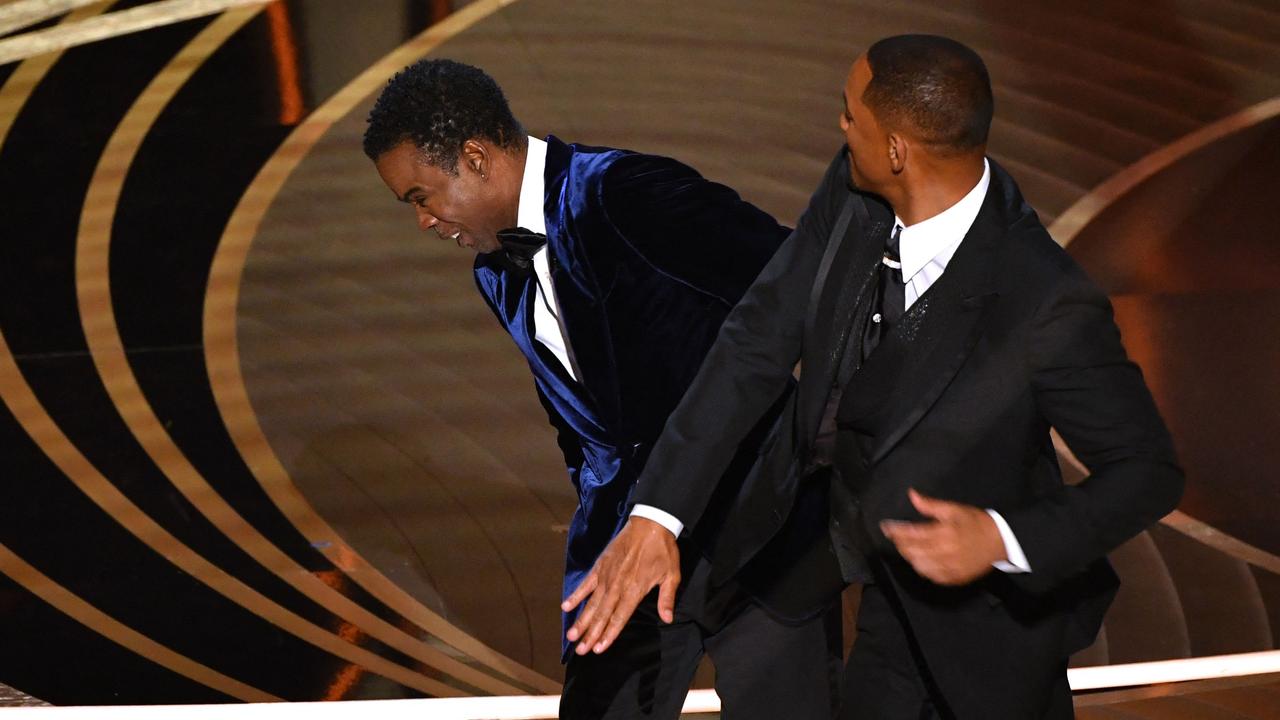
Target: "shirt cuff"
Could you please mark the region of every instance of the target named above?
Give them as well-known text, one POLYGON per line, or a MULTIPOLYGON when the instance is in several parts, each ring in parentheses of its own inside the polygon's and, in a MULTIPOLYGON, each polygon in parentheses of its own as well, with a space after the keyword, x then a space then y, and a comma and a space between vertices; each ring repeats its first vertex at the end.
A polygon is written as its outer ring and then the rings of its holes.
POLYGON ((1006 560, 997 561, 992 564, 997 569, 1006 573, 1028 573, 1032 571, 1028 561, 1017 539, 1008 524, 1001 515, 994 510, 986 509, 987 513, 995 523, 1001 536, 1006 551, 1006 560))
POLYGON ((630 515, 633 517, 642 517, 654 521, 665 528, 678 538, 685 527, 682 522, 672 515, 662 510, 648 505, 640 504, 636 504, 633 508, 630 515))

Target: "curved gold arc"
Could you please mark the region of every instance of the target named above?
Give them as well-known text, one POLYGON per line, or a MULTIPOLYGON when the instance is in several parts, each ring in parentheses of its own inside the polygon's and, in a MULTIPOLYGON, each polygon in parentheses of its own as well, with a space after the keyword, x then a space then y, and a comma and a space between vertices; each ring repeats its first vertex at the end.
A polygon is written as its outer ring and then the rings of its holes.
POLYGON ((1104 181, 1060 215, 1048 230, 1061 246, 1065 247, 1095 218, 1106 208, 1146 180, 1192 153, 1227 136, 1280 115, 1280 97, 1274 97, 1204 126, 1169 144, 1155 150, 1104 181))
MULTIPOLYGON (((47 577, 4 546, 0 544, 0 571, 31 593, 92 631, 169 670, 231 697, 248 702, 278 701, 282 699, 209 668, 164 646, 121 623, 47 577)), ((0 397, 24 430, 48 454, 44 440, 60 434, 27 385, 0 329, 0 397)), ((58 52, 36 57, 22 62, 0 89, 0 148, 4 145, 13 122, 34 90, 62 54, 58 52)), ((63 22, 75 22, 104 11, 112 2, 104 2, 72 12, 63 22)), ((74 454, 63 453, 58 467, 65 473, 69 466, 77 464, 74 454)))
MULTIPOLYGON (((1198 150, 1235 133, 1280 116, 1280 97, 1273 97, 1209 124, 1175 141, 1152 152, 1104 181, 1060 215, 1050 228, 1050 235, 1063 247, 1068 246, 1090 222, 1109 206, 1148 179, 1198 150)), ((1250 545, 1177 510, 1160 520, 1162 524, 1230 556, 1280 575, 1280 556, 1250 545)), ((1088 472, 1055 431, 1053 441, 1057 452, 1080 473, 1087 476, 1088 472)))
MULTIPOLYGON (((95 4, 99 0, 6 0, 0 0, 0 35, 6 35, 82 7, 95 4)), ((79 22, 68 19, 64 22, 79 22)))
POLYGON ((450 38, 516 0, 477 0, 430 28, 378 61, 318 108, 299 124, 248 186, 226 228, 214 258, 207 290, 204 319, 204 344, 210 381, 223 421, 239 451, 267 494, 300 532, 369 593, 418 626, 478 662, 529 687, 544 692, 559 692, 560 684, 489 647, 452 624, 399 587, 354 550, 307 502, 270 446, 252 408, 241 371, 236 330, 236 314, 241 278, 248 251, 264 216, 288 177, 328 129, 385 82, 387 77, 450 38))
MULTIPOLYGON (((83 327, 93 360, 116 407, 143 447, 179 490, 224 533, 287 582, 328 602, 337 597, 368 617, 370 626, 385 625, 401 645, 412 646, 418 643, 333 590, 282 553, 225 503, 186 459, 159 422, 136 383, 120 343, 111 303, 107 272, 111 228, 123 180, 141 142, 168 101, 207 57, 264 8, 259 6, 227 11, 189 42, 151 82, 119 123, 100 159, 86 195, 77 239, 76 282, 83 327)), ((178 541, 113 488, 93 487, 108 482, 98 473, 87 474, 82 471, 67 475, 127 529, 191 575, 247 609, 317 647, 409 687, 437 696, 460 696, 463 691, 392 662, 294 614, 221 570, 184 545, 176 552, 178 541)), ((416 653, 434 659, 439 651, 416 653)))
POLYGON ((0 64, 92 42, 217 13, 237 6, 264 4, 271 0, 157 0, 157 1, 76 23, 64 23, 51 28, 29 32, 0 40, 0 64))
POLYGON ((104 150, 85 196, 76 248, 76 285, 81 319, 89 351, 114 405, 149 457, 181 493, 210 522, 259 563, 312 600, 365 633, 412 658, 487 693, 506 694, 526 692, 528 688, 509 683, 462 662, 375 615, 298 564, 237 512, 207 481, 169 435, 140 388, 124 351, 111 300, 109 267, 112 227, 125 179, 141 145, 163 109, 205 59, 264 6, 230 11, 184 48, 150 83, 123 117, 104 150))
POLYGON ((0 571, 48 604, 94 631, 146 659, 200 684, 246 702, 282 702, 281 698, 243 683, 178 653, 138 632, 98 609, 40 572, 4 545, 0 543, 0 571))
MULTIPOLYGON (((1280 557, 1244 542, 1178 510, 1174 510, 1160 520, 1161 524, 1233 558, 1280 575, 1280 557)), ((1083 476, 1089 476, 1089 471, 1070 450, 1057 432, 1052 431, 1052 441, 1059 456, 1063 459, 1078 473, 1083 476)))

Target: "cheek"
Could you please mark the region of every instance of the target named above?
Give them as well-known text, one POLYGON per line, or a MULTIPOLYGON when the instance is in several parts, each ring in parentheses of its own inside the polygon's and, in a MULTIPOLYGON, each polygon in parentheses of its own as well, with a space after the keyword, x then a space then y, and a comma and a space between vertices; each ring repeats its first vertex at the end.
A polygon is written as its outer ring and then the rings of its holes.
POLYGON ((457 187, 452 187, 438 197, 436 204, 442 218, 452 223, 467 225, 469 217, 467 210, 469 206, 465 194, 460 192, 457 187))
POLYGON ((472 229, 477 229, 477 225, 484 225, 481 208, 483 207, 482 198, 477 188, 469 186, 455 185, 445 200, 452 211, 457 222, 472 229))

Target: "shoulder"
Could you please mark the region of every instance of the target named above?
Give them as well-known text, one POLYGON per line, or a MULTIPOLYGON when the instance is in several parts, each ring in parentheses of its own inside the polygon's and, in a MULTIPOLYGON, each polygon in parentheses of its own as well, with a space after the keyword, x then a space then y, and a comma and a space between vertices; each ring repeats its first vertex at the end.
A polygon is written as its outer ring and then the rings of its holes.
POLYGON ((638 157, 648 157, 626 149, 570 143, 562 146, 565 156, 563 178, 568 186, 578 190, 586 188, 598 188, 608 182, 613 182, 620 176, 624 177, 631 158, 638 157))
POLYGON ((561 196, 570 214, 577 216, 587 213, 618 211, 621 206, 644 206, 652 193, 660 194, 664 185, 677 178, 701 178, 696 172, 671 158, 646 154, 618 148, 575 144, 561 144, 562 158, 548 173, 548 193, 561 196))
POLYGON ((1081 317, 1110 313, 1110 302, 1106 294, 1068 252, 1055 241, 1037 219, 1033 227, 1014 227, 1005 239, 1006 251, 999 271, 1004 294, 1013 301, 1017 316, 1030 319, 1037 327, 1056 318, 1084 313, 1081 317))
POLYGON ((650 202, 700 188, 708 188, 714 185, 693 168, 671 157, 626 151, 616 151, 600 158, 598 163, 599 171, 595 178, 601 201, 609 210, 616 210, 619 204, 641 207, 650 202))
POLYGON ((1000 266, 997 271, 1006 286, 1032 296, 1043 297, 1065 287, 1094 288, 1093 284, 1077 261, 1059 244, 1054 240, 1033 208, 1024 199, 1015 181, 995 162, 991 160, 992 180, 992 192, 997 193, 1004 229, 1000 266))
POLYGON ((1005 239, 1006 249, 1005 258, 1006 272, 1022 279, 1024 284, 1046 288, 1056 287, 1064 283, 1077 284, 1089 281, 1086 272, 1067 250, 1055 241, 1037 218, 1034 223, 1018 224, 1012 227, 1005 239))
POLYGON ((708 213, 714 214, 739 205, 741 198, 735 190, 723 184, 707 179, 691 166, 670 157, 622 150, 596 154, 587 160, 589 171, 579 175, 580 187, 589 189, 594 204, 619 228, 631 228, 659 223, 665 218, 687 218, 708 213))

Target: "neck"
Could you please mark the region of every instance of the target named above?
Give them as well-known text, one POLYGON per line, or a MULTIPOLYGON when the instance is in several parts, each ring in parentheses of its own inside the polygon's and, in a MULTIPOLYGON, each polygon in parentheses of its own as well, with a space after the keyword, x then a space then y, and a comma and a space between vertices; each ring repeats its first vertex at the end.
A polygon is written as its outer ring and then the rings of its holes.
POLYGON ((975 187, 981 179, 984 171, 984 157, 983 152, 943 161, 931 158, 918 167, 905 170, 903 174, 903 184, 885 196, 898 216, 906 226, 911 226, 940 214, 957 203, 975 187))
POLYGON ((500 172, 496 174, 496 178, 501 178, 502 185, 500 189, 506 209, 506 223, 503 227, 515 227, 518 222, 518 212, 520 195, 528 152, 527 142, 509 153, 503 152, 498 153, 495 162, 503 165, 500 172))

